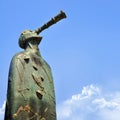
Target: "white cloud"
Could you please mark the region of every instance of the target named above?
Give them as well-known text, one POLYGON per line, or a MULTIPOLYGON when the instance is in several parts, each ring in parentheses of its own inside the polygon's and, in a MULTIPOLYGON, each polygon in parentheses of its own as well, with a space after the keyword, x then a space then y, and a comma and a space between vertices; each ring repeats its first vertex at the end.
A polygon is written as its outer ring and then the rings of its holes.
POLYGON ((97 120, 120 120, 120 92, 115 93, 110 95, 103 93, 99 87, 92 85, 88 85, 90 86, 83 87, 82 93, 74 95, 69 99, 58 105, 57 106, 57 112, 58 120, 97 120))
POLYGON ((1 108, 0 106, 0 120, 3 120, 4 118, 4 114, 6 101, 5 100, 3 104, 1 108))
MULTIPOLYGON (((110 94, 105 94, 105 92, 102 92, 100 88, 96 86, 92 85, 89 85, 84 87, 83 88, 81 92, 81 93, 73 95, 71 98, 58 105, 57 106, 57 112, 58 120, 97 120, 120 120, 120 92, 118 92, 110 94)), ((5 101, 2 106, 0 108, 0 120, 2 120, 4 119, 5 103, 5 101)))

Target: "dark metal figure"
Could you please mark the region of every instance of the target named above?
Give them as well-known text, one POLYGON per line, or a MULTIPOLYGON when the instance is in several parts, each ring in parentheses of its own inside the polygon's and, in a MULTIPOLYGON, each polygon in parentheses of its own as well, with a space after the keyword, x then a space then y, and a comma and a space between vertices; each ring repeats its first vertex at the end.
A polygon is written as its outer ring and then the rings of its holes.
POLYGON ((19 46, 24 49, 26 50, 24 51, 19 53, 14 56, 11 62, 9 73, 8 85, 7 98, 5 116, 4 120, 56 120, 56 112, 54 88, 52 75, 51 70, 49 66, 41 56, 39 50, 38 46, 42 38, 38 34, 43 30, 49 27, 49 26, 66 17, 64 12, 61 12, 60 14, 53 18, 46 24, 34 31, 28 30, 25 31, 21 33, 19 40, 19 46))

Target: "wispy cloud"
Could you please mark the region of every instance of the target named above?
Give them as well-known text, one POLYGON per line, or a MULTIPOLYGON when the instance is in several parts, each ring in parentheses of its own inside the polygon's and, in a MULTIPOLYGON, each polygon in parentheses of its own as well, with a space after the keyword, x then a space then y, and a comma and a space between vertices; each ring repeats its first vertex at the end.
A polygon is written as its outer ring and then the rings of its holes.
POLYGON ((0 120, 3 120, 4 118, 4 114, 6 101, 5 100, 3 104, 1 108, 0 106, 0 120))
POLYGON ((81 93, 74 95, 69 99, 58 105, 57 106, 57 110, 58 120, 97 120, 120 120, 120 92, 118 92, 111 94, 107 94, 104 92, 102 92, 100 88, 96 86, 92 85, 87 86, 83 87, 83 89, 81 93))

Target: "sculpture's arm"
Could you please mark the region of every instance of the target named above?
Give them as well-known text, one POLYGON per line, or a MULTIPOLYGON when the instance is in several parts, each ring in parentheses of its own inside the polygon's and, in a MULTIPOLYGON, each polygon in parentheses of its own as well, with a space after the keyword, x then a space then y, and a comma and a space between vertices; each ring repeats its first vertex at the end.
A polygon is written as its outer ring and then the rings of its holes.
POLYGON ((15 102, 17 95, 18 97, 18 91, 20 83, 22 80, 22 74, 24 73, 22 73, 24 70, 23 71, 24 67, 20 59, 18 58, 20 57, 14 56, 11 62, 9 72, 8 83, 7 98, 6 109, 7 107, 5 116, 7 119, 7 117, 12 119, 12 117, 16 110, 15 111, 16 107, 16 100, 15 102))

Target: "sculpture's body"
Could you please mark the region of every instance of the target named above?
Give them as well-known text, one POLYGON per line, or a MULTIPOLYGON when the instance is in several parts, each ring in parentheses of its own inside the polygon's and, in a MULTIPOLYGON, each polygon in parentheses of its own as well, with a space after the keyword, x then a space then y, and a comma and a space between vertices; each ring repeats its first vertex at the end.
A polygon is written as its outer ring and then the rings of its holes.
MULTIPOLYGON (((13 57, 10 68, 8 85, 7 100, 6 109, 5 120, 56 120, 55 101, 54 89, 52 76, 50 68, 48 64, 44 61, 39 52, 38 45, 42 37, 36 36, 35 37, 27 39, 25 45, 21 43, 22 44, 19 44, 24 46, 26 51, 19 53, 13 57)), ((25 35, 28 32, 28 35, 32 33, 28 31, 26 31, 25 35)))
POLYGON ((5 115, 5 119, 3 120, 56 120, 55 96, 54 92, 54 88, 52 76, 50 67, 49 66, 43 59, 40 54, 38 47, 39 44, 42 38, 43 37, 38 36, 39 33, 53 24, 66 17, 65 13, 62 10, 61 13, 56 16, 49 21, 49 22, 45 24, 40 28, 34 31, 28 30, 22 32, 19 40, 19 44, 21 48, 25 49, 25 51, 17 54, 12 58, 9 74, 8 85, 7 98, 5 115))

